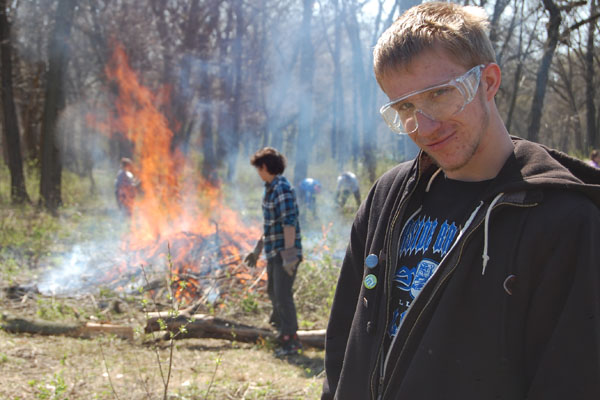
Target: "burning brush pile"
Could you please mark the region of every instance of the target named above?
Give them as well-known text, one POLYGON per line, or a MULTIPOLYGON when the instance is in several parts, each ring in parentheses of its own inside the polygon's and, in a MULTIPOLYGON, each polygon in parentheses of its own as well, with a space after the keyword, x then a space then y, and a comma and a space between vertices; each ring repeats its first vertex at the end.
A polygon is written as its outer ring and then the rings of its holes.
MULTIPOLYGON (((118 47, 105 72, 118 93, 114 112, 107 121, 90 120, 96 129, 111 135, 122 135, 131 145, 134 174, 140 182, 140 193, 134 199, 127 232, 121 241, 117 252, 107 247, 105 251, 95 252, 95 273, 85 281, 97 287, 106 286, 117 290, 133 286, 151 288, 158 284, 146 273, 161 268, 163 272, 161 283, 165 282, 165 266, 168 273, 174 294, 179 300, 188 301, 202 299, 212 302, 219 296, 224 283, 228 285, 236 283, 251 287, 264 284, 260 269, 250 269, 242 262, 244 254, 251 249, 261 233, 260 226, 247 226, 238 213, 225 206, 220 188, 202 179, 180 151, 171 149, 173 134, 164 115, 158 109, 161 100, 146 87, 142 86, 128 64, 124 51, 118 47), (112 257, 102 257, 110 252, 112 257)), ((71 271, 76 270, 76 259, 71 266, 71 271)))

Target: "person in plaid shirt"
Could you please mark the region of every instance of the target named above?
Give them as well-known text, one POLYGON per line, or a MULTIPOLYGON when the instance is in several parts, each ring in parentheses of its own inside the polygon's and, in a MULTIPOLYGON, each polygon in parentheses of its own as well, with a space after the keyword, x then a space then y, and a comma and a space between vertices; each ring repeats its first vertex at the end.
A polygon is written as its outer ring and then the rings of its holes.
POLYGON ((282 174, 286 166, 286 158, 273 147, 265 147, 254 154, 251 158, 250 162, 257 170, 260 177, 265 183, 265 190, 262 202, 262 207, 264 219, 264 230, 263 235, 252 252, 246 256, 245 261, 249 266, 255 266, 263 247, 267 258, 268 294, 273 306, 270 323, 278 329, 280 346, 276 351, 276 355, 286 355, 297 354, 302 350, 297 334, 298 324, 292 289, 296 274, 298 265, 302 258, 302 251, 298 209, 295 191, 290 183, 282 174))

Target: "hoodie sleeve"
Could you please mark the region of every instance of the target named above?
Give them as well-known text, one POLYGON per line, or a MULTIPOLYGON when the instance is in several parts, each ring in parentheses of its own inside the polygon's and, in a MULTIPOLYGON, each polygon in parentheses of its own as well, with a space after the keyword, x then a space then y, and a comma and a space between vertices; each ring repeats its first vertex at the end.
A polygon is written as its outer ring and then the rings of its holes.
POLYGON ((558 224, 563 226, 555 235, 553 240, 537 251, 548 253, 540 272, 540 278, 531 299, 531 305, 528 321, 526 350, 527 354, 527 380, 530 384, 527 400, 580 399, 600 399, 600 210, 589 201, 572 203, 568 210, 556 211, 562 217, 558 224))
POLYGON ((369 211, 373 201, 374 187, 366 200, 359 209, 352 227, 350 240, 341 269, 337 285, 327 330, 326 341, 325 369, 326 375, 321 400, 333 399, 336 391, 344 359, 347 344, 362 284, 363 268, 363 261, 368 229, 369 211))

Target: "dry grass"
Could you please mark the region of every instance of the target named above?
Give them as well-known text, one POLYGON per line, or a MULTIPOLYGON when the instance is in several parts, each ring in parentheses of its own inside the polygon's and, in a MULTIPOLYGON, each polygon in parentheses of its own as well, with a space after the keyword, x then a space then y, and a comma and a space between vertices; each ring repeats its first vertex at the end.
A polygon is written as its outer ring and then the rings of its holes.
MULTIPOLYGON (((163 386, 154 351, 145 346, 117 339, 101 338, 90 340, 61 337, 11 335, 1 332, 0 337, 0 373, 5 383, 0 386, 0 399, 159 399, 163 398, 163 386)), ((189 339, 177 343, 173 356, 173 370, 167 398, 172 399, 318 399, 321 382, 318 374, 322 368, 322 352, 308 349, 303 355, 285 360, 275 358, 267 348, 213 339, 189 339)), ((164 347, 157 353, 165 361, 170 352, 164 347)))
MULTIPOLYGON (((3 297, 0 306, 5 314, 34 318, 44 309, 60 309, 64 314, 54 317, 53 321, 95 320, 94 315, 99 315, 106 321, 136 327, 136 338, 131 341, 105 336, 92 339, 8 333, 0 330, 0 375, 6 384, 0 385, 0 399, 164 399, 319 399, 323 366, 323 351, 308 348, 300 355, 281 359, 274 357, 272 343, 249 344, 215 339, 188 339, 175 341, 171 360, 169 341, 151 340, 140 333, 143 327, 144 315, 134 303, 121 305, 127 311, 121 315, 107 310, 94 310, 94 303, 88 299, 51 299, 37 294, 23 300, 3 297), (166 375, 171 361, 172 367, 166 398, 164 392, 166 375)), ((265 327, 264 314, 254 314, 241 319, 265 327)))
MULTIPOLYGON (((187 339, 175 341, 172 356, 168 341, 150 341, 139 332, 131 342, 108 336, 92 339, 7 333, 0 329, 0 400, 46 399, 65 400, 115 399, 119 400, 160 399, 319 399, 321 390, 324 351, 307 348, 301 355, 280 359, 273 355, 273 342, 250 344, 213 339, 187 339), (172 368, 166 396, 164 380, 171 360, 172 368)), ((7 295, 6 288, 15 285, 36 284, 45 273, 63 264, 75 243, 102 243, 108 238, 120 237, 125 230, 112 204, 108 207, 99 201, 79 197, 63 208, 59 218, 54 218, 33 207, 13 207, 0 198, 0 314, 60 322, 108 322, 133 326, 140 332, 145 324, 144 304, 153 312, 155 303, 148 298, 149 294, 122 294, 97 292, 77 298, 51 297, 36 293, 12 297, 7 295), (110 307, 117 300, 120 310, 110 307)), ((352 215, 346 213, 321 226, 318 220, 302 228, 306 259, 301 266, 295 283, 295 296, 301 330, 325 328, 337 277, 340 255, 345 247, 352 215)), ((264 286, 258 285, 251 293, 245 288, 228 294, 213 305, 204 305, 198 311, 266 329, 271 308, 264 286)), ((157 301, 163 307, 170 302, 164 296, 157 301)), ((262 188, 257 186, 254 197, 259 199, 262 188)), ((112 185, 112 177, 107 177, 104 186, 112 185)), ((260 204, 256 204, 256 213, 260 214, 260 204)), ((105 254, 98 251, 98 259, 105 254)))

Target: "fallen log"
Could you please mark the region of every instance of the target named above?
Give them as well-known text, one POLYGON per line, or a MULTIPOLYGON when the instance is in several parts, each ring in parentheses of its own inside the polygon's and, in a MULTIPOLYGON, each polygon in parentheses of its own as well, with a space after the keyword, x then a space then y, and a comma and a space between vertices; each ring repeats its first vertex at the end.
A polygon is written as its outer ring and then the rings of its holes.
MULTIPOLYGON (((165 312, 149 313, 145 329, 146 333, 166 331, 172 334, 175 339, 196 338, 213 338, 252 343, 267 339, 275 339, 277 335, 275 331, 238 323, 224 319, 202 314, 198 314, 190 315, 182 314, 175 316, 165 312)), ((325 329, 320 330, 300 330, 297 332, 299 339, 303 345, 318 348, 324 348, 325 338, 325 329)))
POLYGON ((72 337, 89 338, 95 337, 104 334, 111 334, 123 339, 132 340, 134 336, 133 328, 128 326, 99 323, 87 323, 83 324, 79 323, 55 322, 39 320, 30 320, 22 318, 4 317, 0 322, 0 329, 4 330, 11 333, 26 333, 42 335, 60 335, 72 337))

